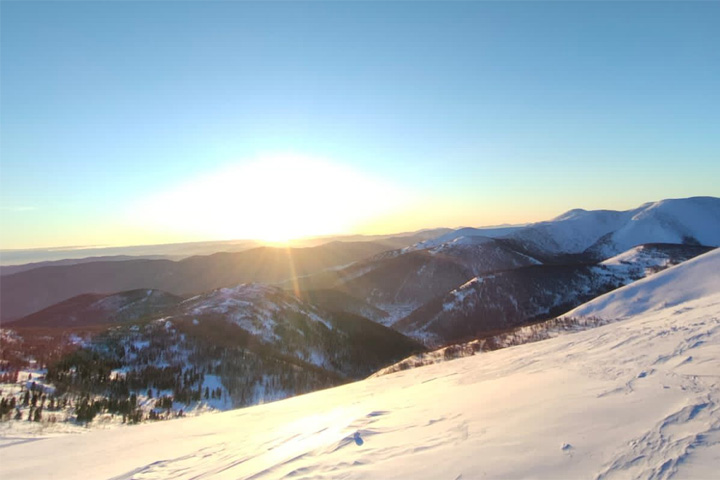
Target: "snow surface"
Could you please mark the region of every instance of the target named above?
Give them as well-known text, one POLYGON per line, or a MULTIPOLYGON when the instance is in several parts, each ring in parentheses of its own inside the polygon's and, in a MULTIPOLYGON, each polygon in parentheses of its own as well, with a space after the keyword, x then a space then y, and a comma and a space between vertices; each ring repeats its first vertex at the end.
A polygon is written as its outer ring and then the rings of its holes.
POLYGON ((692 237, 701 244, 711 246, 720 246, 720 199, 709 197, 695 197, 686 199, 669 199, 647 205, 638 212, 620 229, 612 234, 612 241, 615 251, 621 251, 636 245, 653 242, 672 243, 683 243, 684 237, 692 237))
POLYGON ((653 310, 669 308, 710 295, 720 293, 720 249, 716 249, 676 266, 601 296, 567 313, 566 316, 575 317, 593 316, 603 318, 620 319, 653 310))
POLYGON ((591 248, 604 258, 612 256, 638 245, 650 243, 683 243, 694 240, 705 246, 720 246, 720 199, 713 197, 693 197, 680 199, 669 199, 647 203, 635 209, 625 211, 573 209, 549 221, 539 222, 522 227, 493 228, 485 229, 462 228, 443 235, 437 238, 419 243, 405 250, 434 249, 455 241, 472 242, 473 237, 510 238, 548 253, 556 254, 569 253, 581 253, 591 248))
POLYGON ((300 300, 277 287, 253 283, 244 283, 231 287, 216 289, 206 294, 195 296, 183 302, 192 315, 215 314, 220 314, 224 315, 237 325, 266 343, 277 342, 281 340, 275 332, 275 328, 278 323, 278 316, 283 312, 290 311, 299 313, 331 330, 334 326, 314 311, 312 306, 303 304, 300 300))
POLYGON ((515 225, 511 226, 473 228, 469 227, 460 228, 447 233, 436 238, 420 242, 412 246, 404 248, 402 252, 426 249, 433 249, 447 243, 466 244, 481 244, 493 238, 503 237, 524 227, 524 225, 515 225))
POLYGON ((648 253, 647 248, 643 245, 629 249, 615 256, 607 259, 599 264, 609 266, 617 266, 632 265, 644 270, 655 267, 662 268, 669 266, 671 260, 669 256, 659 255, 651 251, 648 253))
POLYGON ((38 440, 6 439, 0 453, 2 478, 220 478, 531 478, 716 478, 720 455, 720 291, 717 284, 718 252, 712 252, 643 281, 619 290, 611 303, 604 297, 603 308, 580 307, 593 314, 625 312, 627 319, 590 330, 371 379, 270 404, 206 416, 38 440), (672 305, 648 303, 648 308, 629 309, 637 295, 659 299, 672 294, 672 305))

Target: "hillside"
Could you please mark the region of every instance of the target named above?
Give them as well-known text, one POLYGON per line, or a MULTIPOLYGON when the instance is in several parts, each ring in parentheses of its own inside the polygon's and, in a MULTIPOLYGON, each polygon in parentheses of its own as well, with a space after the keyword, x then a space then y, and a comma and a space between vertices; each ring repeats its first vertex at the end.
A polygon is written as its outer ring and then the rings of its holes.
POLYGON ((414 248, 385 252, 356 263, 344 269, 320 274, 301 281, 301 289, 313 289, 318 285, 344 292, 372 305, 388 314, 382 321, 385 325, 391 325, 435 297, 448 291, 478 275, 540 264, 537 260, 514 250, 505 244, 484 236, 471 235, 454 238, 445 243, 424 242, 427 248, 414 248))
POLYGON ((244 251, 191 257, 180 261, 156 260, 103 261, 63 266, 42 267, 2 277, 0 284, 0 313, 4 321, 15 319, 37 311, 80 294, 91 293, 107 294, 136 289, 158 289, 177 295, 191 294, 247 282, 276 283, 329 268, 346 265, 389 249, 385 244, 369 242, 333 242, 321 246, 304 248, 280 248, 262 247, 244 251))
POLYGON ((608 291, 685 260, 720 245, 720 199, 712 197, 694 197, 653 202, 625 211, 574 209, 548 221, 531 224, 488 228, 461 228, 401 249, 386 251, 347 266, 304 276, 282 286, 300 291, 332 289, 354 297, 385 313, 378 317, 379 321, 432 345, 461 341, 511 327, 549 318, 608 291))
POLYGON ((571 317, 586 317, 591 316, 610 319, 621 319, 657 310, 672 309, 693 300, 720 294, 720 249, 714 250, 661 273, 638 281, 618 290, 599 297, 567 313, 571 317))
POLYGON ((641 244, 658 243, 720 246, 720 197, 692 197, 679 199, 668 199, 644 204, 637 208, 624 211, 573 209, 551 220, 539 222, 523 226, 492 229, 461 229, 447 233, 436 239, 419 243, 409 249, 425 249, 451 242, 460 237, 482 236, 509 241, 513 247, 538 259, 549 261, 559 258, 565 260, 568 255, 584 255, 584 260, 603 260, 641 244))
POLYGON ((131 321, 154 316, 173 307, 182 301, 182 297, 156 290, 134 290, 115 294, 85 294, 77 296, 11 322, 4 324, 5 327, 15 328, 20 327, 49 327, 72 328, 131 321))
POLYGON ((30 449, 24 439, 6 439, 1 454, 4 478, 26 478, 29 471, 39 477, 76 478, 78 471, 91 478, 353 478, 670 478, 714 478, 720 453, 720 396, 715 379, 720 367, 720 293, 716 287, 720 252, 712 252, 598 300, 594 314, 625 312, 625 320, 574 334, 375 378, 274 403, 210 416, 33 441, 30 449), (636 298, 661 298, 672 290, 675 304, 632 310, 636 298), (124 452, 107 461, 107 452, 124 452))
POLYGON ((424 346, 393 330, 350 312, 325 310, 279 288, 260 284, 243 284, 214 290, 185 299, 152 290, 134 291, 111 295, 81 295, 0 328, 3 344, 0 353, 0 420, 3 429, 30 429, 27 419, 34 418, 38 427, 45 421, 61 423, 64 429, 84 424, 129 423, 170 418, 208 409, 226 409, 276 400, 360 379, 407 356, 424 351, 424 346))
POLYGON ((428 345, 441 345, 490 335, 495 332, 541 320, 550 319, 599 295, 709 251, 708 247, 689 246, 670 244, 653 244, 636 247, 618 256, 596 265, 571 264, 567 265, 537 265, 478 276, 444 294, 429 301, 392 326, 398 330, 415 338, 421 339, 428 345))

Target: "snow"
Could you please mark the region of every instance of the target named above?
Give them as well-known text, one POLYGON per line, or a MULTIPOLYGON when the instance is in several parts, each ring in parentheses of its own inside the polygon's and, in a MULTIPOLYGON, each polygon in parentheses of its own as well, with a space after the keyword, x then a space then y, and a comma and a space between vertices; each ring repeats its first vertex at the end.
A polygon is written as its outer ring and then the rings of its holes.
POLYGON ((570 317, 594 316, 604 318, 620 319, 653 310, 674 307, 683 303, 710 295, 720 293, 720 249, 716 249, 676 266, 599 297, 567 313, 570 317))
POLYGON ((494 275, 490 275, 485 277, 475 277, 473 278, 456 289, 452 290, 448 296, 452 296, 451 300, 446 300, 443 305, 443 311, 450 311, 458 308, 458 306, 462 305, 468 295, 474 293, 474 286, 483 283, 485 279, 489 279, 494 278, 494 275))
POLYGON ((573 210, 562 215, 552 220, 533 224, 524 229, 510 235, 511 238, 523 241, 529 241, 551 253, 581 253, 604 236, 622 227, 633 215, 634 211, 621 212, 604 210, 595 211, 573 210))
POLYGON ((316 313, 310 305, 305 305, 297 298, 276 287, 252 283, 246 283, 231 287, 216 289, 204 295, 196 296, 183 302, 183 306, 194 316, 200 316, 206 314, 222 314, 243 329, 267 343, 277 342, 281 340, 275 332, 276 327, 283 312, 289 311, 301 313, 311 320, 318 323, 331 330, 333 325, 316 313))
POLYGON ((493 229, 464 228, 453 231, 434 239, 419 243, 405 250, 436 249, 456 241, 467 244, 476 241, 478 237, 495 238, 510 238, 552 254, 571 253, 581 253, 593 246, 604 259, 639 245, 649 243, 683 243, 689 239, 693 239, 706 246, 720 246, 720 199, 713 197, 693 197, 681 199, 670 199, 647 203, 635 209, 623 211, 601 210, 590 211, 579 209, 569 211, 551 220, 528 225, 493 229))
POLYGON ((608 259, 607 259, 600 263, 601 265, 612 266, 635 265, 642 269, 647 269, 653 267, 660 267, 660 268, 668 266, 670 262, 670 258, 666 256, 647 254, 645 246, 637 246, 608 259))
POLYGON ((720 199, 709 197, 696 197, 687 199, 669 199, 647 205, 642 209, 625 225, 614 234, 612 239, 617 250, 624 250, 636 245, 653 242, 674 243, 683 243, 684 237, 692 237, 703 245, 714 246, 720 245, 720 199))
POLYGON ((27 478, 162 478, 451 478, 715 478, 720 450, 720 393, 717 380, 720 369, 720 292, 717 273, 720 252, 711 252, 638 283, 619 289, 611 300, 606 296, 575 311, 595 315, 621 315, 627 319, 586 331, 375 378, 274 403, 224 413, 38 440, 29 445, 17 438, 0 449, 2 479, 27 478), (633 308, 638 295, 652 299, 641 308, 633 308))
POLYGON ((415 310, 421 306, 422 302, 407 302, 405 303, 375 303, 376 307, 387 313, 386 317, 379 319, 377 323, 379 323, 385 326, 390 327, 399 320, 411 314, 415 310))
POLYGON ((505 236, 522 228, 525 225, 517 226, 487 227, 477 228, 467 227, 454 230, 438 237, 433 239, 420 242, 410 247, 406 247, 402 252, 426 249, 434 249, 448 243, 461 244, 479 244, 484 243, 493 238, 497 238, 505 236))

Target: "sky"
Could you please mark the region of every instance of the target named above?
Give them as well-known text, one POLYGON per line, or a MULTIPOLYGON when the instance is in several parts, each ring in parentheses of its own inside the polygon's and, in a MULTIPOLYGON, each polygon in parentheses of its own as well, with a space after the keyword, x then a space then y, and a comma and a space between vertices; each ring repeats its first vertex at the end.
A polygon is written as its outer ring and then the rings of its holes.
POLYGON ((245 238, 273 240, 340 233, 389 233, 433 227, 480 226, 546 220, 573 208, 631 209, 647 201, 720 193, 720 2, 348 2, 145 1, 119 2, 1 2, 0 7, 0 249, 80 245, 123 245, 245 238))

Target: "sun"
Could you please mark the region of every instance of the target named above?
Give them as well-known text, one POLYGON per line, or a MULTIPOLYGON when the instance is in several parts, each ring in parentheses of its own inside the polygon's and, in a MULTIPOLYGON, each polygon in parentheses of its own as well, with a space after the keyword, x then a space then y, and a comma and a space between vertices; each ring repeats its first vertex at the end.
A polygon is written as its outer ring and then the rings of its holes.
POLYGON ((404 200, 401 190, 386 181, 368 175, 349 166, 316 157, 297 154, 280 154, 263 156, 248 162, 242 162, 184 183, 139 202, 134 209, 135 219, 150 227, 209 238, 224 239, 250 238, 270 243, 283 244, 298 238, 351 232, 359 224, 402 204, 404 200))

